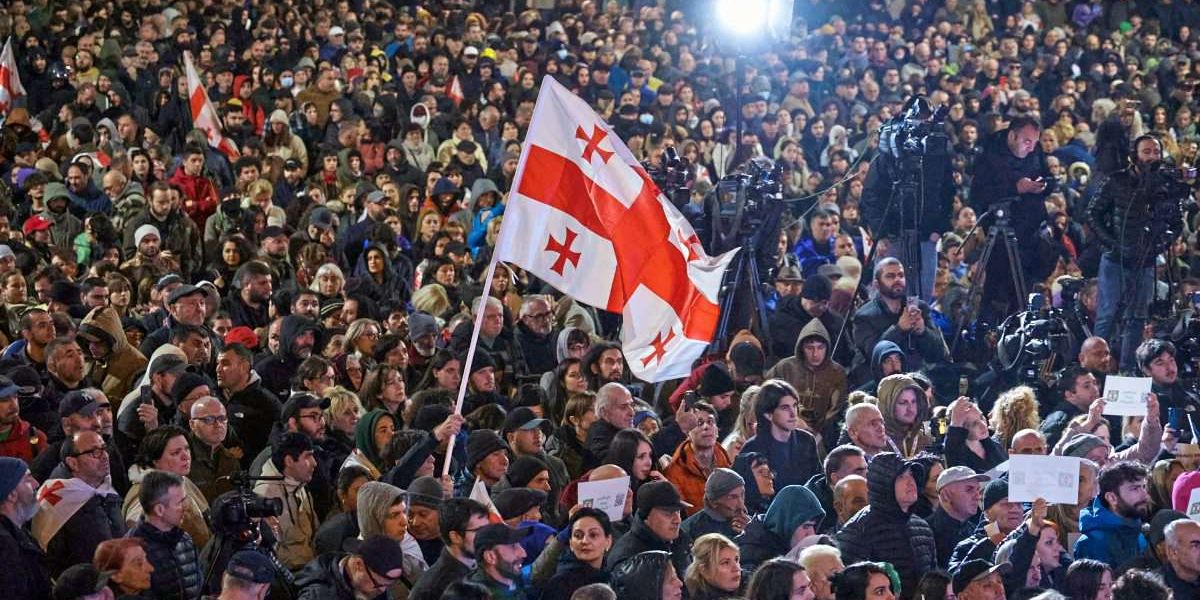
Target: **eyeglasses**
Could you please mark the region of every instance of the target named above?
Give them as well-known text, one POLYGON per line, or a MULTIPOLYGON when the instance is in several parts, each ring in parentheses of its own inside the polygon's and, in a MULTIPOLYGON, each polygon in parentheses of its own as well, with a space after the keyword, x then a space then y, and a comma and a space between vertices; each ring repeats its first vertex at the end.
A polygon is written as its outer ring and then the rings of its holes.
POLYGON ((552 314, 550 311, 539 313, 532 313, 527 315, 530 319, 537 320, 542 320, 550 318, 552 314))
POLYGON ((303 414, 299 415, 299 419, 311 419, 315 421, 324 421, 325 417, 324 413, 315 413, 313 414, 306 414, 308 415, 303 414))
POLYGON ((99 446, 89 450, 78 451, 68 456, 81 457, 85 455, 89 455, 95 459, 100 459, 108 453, 108 449, 107 446, 99 446))
POLYGON ((211 416, 198 417, 193 419, 194 421, 198 421, 208 426, 220 425, 224 425, 228 423, 228 417, 223 415, 213 415, 211 416))

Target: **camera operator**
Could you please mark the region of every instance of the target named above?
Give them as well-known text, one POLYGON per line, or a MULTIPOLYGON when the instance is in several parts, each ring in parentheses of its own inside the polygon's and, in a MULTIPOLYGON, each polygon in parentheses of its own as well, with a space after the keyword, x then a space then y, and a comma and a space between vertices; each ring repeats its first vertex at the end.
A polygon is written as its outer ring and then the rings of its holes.
MULTIPOLYGON (((1047 217, 1044 198, 1052 191, 1048 183, 1052 178, 1038 143, 1041 127, 1038 121, 1030 117, 1020 116, 1013 119, 1008 128, 994 133, 984 142, 982 155, 976 161, 970 196, 976 211, 991 210, 1016 198, 1009 206, 1010 223, 1016 238, 1020 267, 1026 282, 1040 281, 1048 275, 1054 262, 1042 259, 1051 253, 1043 251, 1039 230, 1047 217)), ((1011 277, 1006 253, 1000 248, 992 252, 990 263, 984 266, 986 270, 984 297, 990 300, 986 309, 993 310, 994 323, 998 323, 1025 300, 1017 297, 1011 277)))
POLYGON ((1088 221, 1092 230, 1105 249, 1099 269, 1099 301, 1095 333, 1113 343, 1120 338, 1119 363, 1121 370, 1133 370, 1136 366, 1135 353, 1141 337, 1155 283, 1155 259, 1166 249, 1182 222, 1181 194, 1187 194, 1173 180, 1173 176, 1162 171, 1162 142, 1146 134, 1134 141, 1132 163, 1126 168, 1113 174, 1103 182, 1088 207, 1088 221))
MULTIPOLYGON (((888 255, 901 258, 902 246, 897 239, 905 230, 914 230, 920 243, 920 281, 914 283, 920 286, 920 298, 930 302, 937 266, 937 243, 942 232, 951 231, 950 216, 955 189, 950 158, 951 142, 943 135, 927 136, 928 141, 945 147, 925 148, 926 158, 920 163, 922 170, 918 179, 920 192, 924 197, 906 199, 900 196, 896 186, 904 177, 904 170, 910 166, 890 152, 881 152, 871 161, 861 198, 863 220, 875 240, 891 238, 888 255), (911 206, 914 201, 920 209, 917 215, 917 207, 911 206)), ((917 97, 910 111, 916 119, 923 122, 933 122, 933 114, 924 98, 917 97)))

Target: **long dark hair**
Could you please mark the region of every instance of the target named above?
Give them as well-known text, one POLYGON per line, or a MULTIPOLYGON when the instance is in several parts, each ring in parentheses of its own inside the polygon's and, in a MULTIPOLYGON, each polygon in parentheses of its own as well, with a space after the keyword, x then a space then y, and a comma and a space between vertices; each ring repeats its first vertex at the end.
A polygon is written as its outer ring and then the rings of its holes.
POLYGON ((648 437, 640 430, 629 428, 616 433, 610 445, 606 461, 625 470, 631 479, 631 487, 635 490, 643 482, 634 480, 632 469, 640 444, 644 443, 653 447, 648 437))
POLYGON ((946 572, 939 570, 935 570, 927 573, 920 579, 915 597, 916 600, 942 600, 945 598, 947 586, 951 584, 951 578, 946 572))
POLYGON ((849 565, 845 570, 831 577, 836 600, 864 600, 867 596, 871 575, 880 574, 890 579, 888 572, 881 563, 865 561, 849 565))
POLYGON ((1077 559, 1069 566, 1062 591, 1066 595, 1074 600, 1095 600, 1098 595, 1103 575, 1107 571, 1111 573, 1111 567, 1100 561, 1092 559, 1077 559))
POLYGON ((782 558, 774 558, 762 564, 753 574, 749 581, 746 597, 758 600, 786 600, 791 599, 794 575, 805 570, 804 567, 790 560, 782 558))

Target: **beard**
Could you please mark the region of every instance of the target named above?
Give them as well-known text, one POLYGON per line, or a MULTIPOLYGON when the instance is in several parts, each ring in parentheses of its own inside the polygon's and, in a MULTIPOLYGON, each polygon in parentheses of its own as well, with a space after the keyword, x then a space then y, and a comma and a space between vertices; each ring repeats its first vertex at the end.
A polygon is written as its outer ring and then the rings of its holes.
POLYGON ((1123 518, 1146 519, 1150 513, 1150 506, 1148 501, 1144 500, 1135 504, 1128 504, 1123 500, 1119 499, 1115 508, 1114 512, 1123 518))

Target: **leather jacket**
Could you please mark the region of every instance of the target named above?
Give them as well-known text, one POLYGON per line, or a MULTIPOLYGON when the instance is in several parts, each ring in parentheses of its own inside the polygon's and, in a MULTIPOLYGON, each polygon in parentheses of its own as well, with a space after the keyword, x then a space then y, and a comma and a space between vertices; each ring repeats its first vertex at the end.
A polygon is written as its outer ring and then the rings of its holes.
POLYGON ((1153 265, 1157 255, 1164 251, 1182 228, 1181 198, 1174 197, 1164 192, 1161 186, 1153 183, 1153 179, 1162 179, 1151 176, 1148 182, 1146 176, 1130 167, 1115 173, 1104 181, 1088 206, 1087 217, 1089 225, 1109 256, 1127 267, 1145 267, 1153 265))

